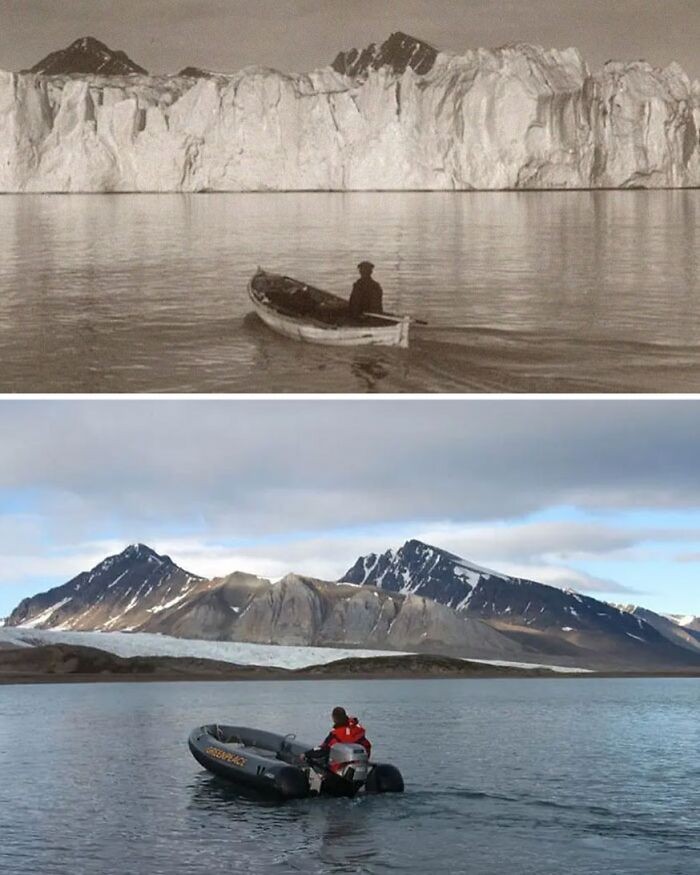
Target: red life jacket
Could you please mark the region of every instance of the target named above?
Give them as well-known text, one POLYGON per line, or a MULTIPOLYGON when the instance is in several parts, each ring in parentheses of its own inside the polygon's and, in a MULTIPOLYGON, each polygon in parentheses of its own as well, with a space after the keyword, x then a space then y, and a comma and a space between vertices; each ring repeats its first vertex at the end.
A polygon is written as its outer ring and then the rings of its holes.
MULTIPOLYGON (((371 744, 365 735, 365 729, 359 723, 358 719, 354 717, 350 717, 347 725, 337 727, 333 727, 325 743, 325 745, 329 748, 338 743, 345 743, 358 744, 365 748, 369 757, 371 754, 371 744)), ((331 765, 331 770, 336 771, 343 764, 331 765)))

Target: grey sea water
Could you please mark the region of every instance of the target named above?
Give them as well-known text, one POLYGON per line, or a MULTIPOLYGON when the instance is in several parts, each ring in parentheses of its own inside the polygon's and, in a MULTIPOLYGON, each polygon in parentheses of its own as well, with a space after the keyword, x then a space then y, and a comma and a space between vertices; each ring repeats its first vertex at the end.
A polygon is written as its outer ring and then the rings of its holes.
POLYGON ((3 196, 0 203, 0 392, 193 392, 700 391, 700 191, 617 191, 613 192, 129 195, 3 196), (338 350, 308 346, 276 336, 249 313, 245 285, 258 263, 346 295, 356 277, 355 264, 368 256, 375 262, 388 309, 409 313, 434 325, 415 329, 410 350, 338 350))
POLYGON ((700 872, 700 772, 698 765, 700 681, 691 679, 655 680, 551 680, 389 681, 63 685, 0 687, 0 871, 17 875, 113 875, 128 873, 187 875, 226 873, 411 873, 446 872, 479 875, 590 875, 594 873, 688 875, 700 872), (396 763, 406 778, 405 794, 344 800, 315 799, 276 804, 247 798, 201 769, 185 746, 190 728, 208 721, 226 721, 296 733, 313 744, 325 735, 329 708, 341 703, 360 715, 374 744, 376 759, 396 763))

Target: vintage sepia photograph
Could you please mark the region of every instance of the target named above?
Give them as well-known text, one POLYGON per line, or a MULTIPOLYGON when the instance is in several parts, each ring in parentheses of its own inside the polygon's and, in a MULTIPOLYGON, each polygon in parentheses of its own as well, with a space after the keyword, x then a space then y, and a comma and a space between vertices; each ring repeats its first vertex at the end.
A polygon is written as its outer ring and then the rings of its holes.
POLYGON ((150 0, 0 0, 0 89, 0 392, 198 393, 693 392, 700 390, 698 271, 700 156, 700 4, 690 0, 150 0))

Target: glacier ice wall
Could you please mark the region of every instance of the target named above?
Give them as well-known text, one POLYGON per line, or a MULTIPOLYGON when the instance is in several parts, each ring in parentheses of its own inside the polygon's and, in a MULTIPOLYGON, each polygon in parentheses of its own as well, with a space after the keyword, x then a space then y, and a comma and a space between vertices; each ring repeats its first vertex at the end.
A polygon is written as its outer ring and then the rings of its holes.
POLYGON ((429 74, 419 75, 409 68, 401 76, 384 67, 358 79, 344 76, 329 67, 309 74, 286 75, 266 68, 247 68, 234 75, 204 78, 131 76, 119 77, 81 76, 45 77, 29 74, 0 73, 0 190, 7 192, 203 191, 420 189, 427 190, 667 187, 700 186, 700 83, 692 83, 675 63, 662 71, 644 62, 609 63, 592 75, 576 49, 561 51, 518 45, 495 50, 475 50, 460 56, 441 54, 429 74))

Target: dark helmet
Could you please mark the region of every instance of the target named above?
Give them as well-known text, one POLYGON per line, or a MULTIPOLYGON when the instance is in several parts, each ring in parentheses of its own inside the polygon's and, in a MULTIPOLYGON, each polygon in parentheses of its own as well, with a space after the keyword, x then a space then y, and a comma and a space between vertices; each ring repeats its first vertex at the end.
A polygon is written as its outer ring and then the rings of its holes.
POLYGON ((361 261, 357 266, 360 271, 366 270, 370 270, 370 271, 374 269, 375 265, 368 261, 361 261))

